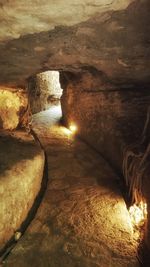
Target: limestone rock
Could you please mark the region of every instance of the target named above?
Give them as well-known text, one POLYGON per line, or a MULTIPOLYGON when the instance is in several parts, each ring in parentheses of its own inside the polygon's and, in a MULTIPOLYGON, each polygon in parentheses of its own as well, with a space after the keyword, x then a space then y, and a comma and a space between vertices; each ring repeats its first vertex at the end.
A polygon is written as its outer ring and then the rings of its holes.
POLYGON ((79 135, 91 145, 97 149, 121 174, 122 170, 123 151, 130 144, 140 141, 144 126, 150 101, 149 90, 116 90, 106 79, 103 75, 85 69, 83 73, 71 73, 67 72, 61 73, 61 82, 63 90, 63 95, 61 99, 63 115, 63 119, 68 126, 72 124, 77 125, 77 134, 79 135))
POLYGON ((40 189, 43 176, 44 160, 44 154, 38 144, 36 144, 32 136, 23 132, 13 132, 10 136, 6 133, 1 133, 0 140, 0 251, 9 240, 11 238, 16 236, 15 232, 19 230, 21 225, 25 220, 33 204, 35 199, 38 194, 40 189))
POLYGON ((150 10, 149 0, 139 1, 126 0, 122 1, 96 1, 92 2, 88 0, 81 1, 77 0, 74 2, 58 0, 54 2, 50 1, 32 1, 28 1, 23 5, 24 1, 17 0, 12 3, 4 1, 1 5, 1 33, 0 52, 1 56, 0 61, 0 84, 6 84, 10 86, 25 86, 27 79, 31 76, 46 70, 78 70, 83 67, 90 66, 94 67, 102 72, 112 84, 114 84, 119 88, 137 88, 141 88, 141 84, 148 87, 150 80, 150 48, 149 44, 150 42, 148 32, 150 32, 150 18, 149 14, 150 10))
MULTIPOLYGON (((27 94, 24 90, 20 89, 15 89, 3 87, 0 87, 0 129, 11 130, 15 129, 20 124, 18 123, 22 124, 24 116, 28 108, 28 103, 27 94)), ((28 120, 28 118, 25 119, 28 120)))
POLYGON ((42 202, 35 217, 23 237, 18 243, 6 260, 4 267, 47 267, 45 266, 80 267, 140 267, 136 255, 138 241, 134 235, 128 211, 119 189, 118 178, 106 161, 82 141, 75 139, 73 135, 68 136, 67 130, 58 123, 59 118, 55 108, 50 110, 34 115, 33 126, 46 151, 48 163, 48 172, 49 178, 46 191, 42 202))
POLYGON ((59 72, 57 71, 49 71, 45 72, 38 74, 30 79, 28 84, 29 94, 30 107, 32 112, 32 114, 45 110, 54 105, 58 105, 60 101, 60 98, 62 93, 62 89, 60 88, 59 77, 59 72))
MULTIPOLYGON (((0 40, 3 41, 10 39, 18 38, 22 35, 35 33, 52 29, 58 25, 64 25, 68 26, 73 25, 86 20, 92 15, 98 12, 108 11, 113 9, 118 10, 126 8, 134 0, 112 0, 114 1, 106 0, 96 0, 92 1, 88 0, 82 0, 84 1, 77 0, 73 2, 62 0, 53 1, 49 0, 48 1, 44 0, 36 0, 32 1, 28 0, 26 2, 23 0, 14 0, 13 3, 9 1, 1 0, 0 11, 1 22, 0 35, 0 40)), ((40 51, 43 49, 37 46, 35 51, 40 51)))

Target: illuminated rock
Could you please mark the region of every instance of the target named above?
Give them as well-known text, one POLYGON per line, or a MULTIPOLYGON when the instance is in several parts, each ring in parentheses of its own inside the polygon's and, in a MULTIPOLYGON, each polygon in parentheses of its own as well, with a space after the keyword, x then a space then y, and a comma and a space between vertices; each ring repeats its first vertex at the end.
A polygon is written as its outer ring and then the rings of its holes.
POLYGON ((139 1, 127 0, 97 1, 92 2, 88 0, 71 2, 63 0, 51 1, 31 1, 27 1, 25 6, 23 1, 16 0, 12 2, 4 0, 0 7, 1 17, 0 40, 0 84, 6 84, 9 86, 25 86, 27 79, 31 76, 46 70, 76 70, 80 69, 84 66, 93 66, 100 71, 114 84, 124 88, 143 84, 148 85, 150 81, 149 68, 150 70, 150 56, 149 35, 147 34, 150 30, 149 0, 139 1))
MULTIPOLYGON (((23 121, 23 118, 28 108, 28 103, 27 94, 24 90, 20 89, 14 89, 10 88, 0 87, 0 129, 11 130, 16 129, 19 124, 21 125, 23 121)), ((26 122, 27 123, 28 121, 28 117, 27 115, 26 122)))
POLYGON ((75 139, 73 135, 64 130, 64 127, 58 124, 60 112, 56 108, 34 115, 33 124, 34 129, 46 151, 48 164, 48 171, 49 179, 44 197, 36 215, 23 237, 6 260, 4 267, 43 267, 48 266, 79 267, 140 267, 136 255, 138 245, 138 241, 134 236, 131 222, 129 214, 119 188, 118 178, 106 161, 92 149, 79 139, 75 139))
POLYGON ((44 154, 40 147, 34 140, 32 136, 26 133, 22 132, 13 132, 13 135, 1 134, 0 139, 0 252, 10 239, 11 238, 17 239, 19 235, 15 233, 19 228, 22 232, 21 224, 27 219, 27 216, 41 188, 41 184, 43 176, 44 162, 44 154))

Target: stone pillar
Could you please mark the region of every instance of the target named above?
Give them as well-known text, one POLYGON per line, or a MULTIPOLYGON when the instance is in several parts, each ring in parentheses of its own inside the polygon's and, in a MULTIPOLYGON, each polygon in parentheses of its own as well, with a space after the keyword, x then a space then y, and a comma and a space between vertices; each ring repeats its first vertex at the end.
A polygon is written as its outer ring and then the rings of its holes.
POLYGON ((60 98, 62 93, 62 89, 60 88, 59 77, 59 72, 57 71, 48 71, 37 74, 36 76, 30 78, 28 86, 29 93, 30 103, 31 110, 33 114, 45 110, 49 108, 53 105, 58 105, 60 102, 60 98))

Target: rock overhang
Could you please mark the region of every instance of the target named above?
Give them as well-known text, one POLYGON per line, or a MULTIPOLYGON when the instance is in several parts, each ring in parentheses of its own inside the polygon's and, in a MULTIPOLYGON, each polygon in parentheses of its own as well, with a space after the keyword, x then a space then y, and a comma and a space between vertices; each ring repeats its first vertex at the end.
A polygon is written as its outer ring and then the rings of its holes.
POLYGON ((20 86, 25 88, 28 77, 46 70, 71 70, 76 71, 84 67, 91 66, 103 72, 108 78, 112 84, 121 88, 142 87, 149 86, 150 81, 149 68, 150 63, 149 58, 150 58, 149 37, 147 33, 150 29, 149 16, 149 5, 148 0, 142 1, 106 1, 104 6, 104 1, 95 1, 93 4, 88 0, 80 2, 76 1, 74 4, 68 3, 64 10, 61 8, 65 1, 57 1, 53 4, 46 1, 34 1, 31 11, 31 5, 27 2, 25 7, 22 6, 23 1, 17 1, 5 3, 1 2, 1 11, 3 11, 1 18, 1 24, 4 31, 8 33, 6 28, 10 26, 11 35, 8 39, 4 34, 3 39, 0 43, 0 52, 1 56, 0 63, 0 69, 1 75, 0 80, 0 84, 16 87, 20 86), (49 14, 57 7, 56 23, 51 23, 54 15, 49 14), (77 9, 84 9, 84 14, 79 20, 77 9), (21 15, 26 21, 22 29, 22 24, 21 15), (35 21, 29 24, 28 16, 35 21), (48 24, 41 22, 48 17, 48 24), (40 22, 43 23, 43 28, 38 27, 40 22), (61 9, 63 18, 61 18, 60 11, 61 9), (39 21, 35 20, 39 15, 39 21), (63 20, 65 16, 66 25, 63 20), (77 21, 73 22, 75 16, 77 21), (32 25, 34 29, 29 29, 32 25), (43 11, 45 9, 45 18, 43 11), (15 31, 17 35, 13 35, 15 31), (6 11, 8 7, 9 12, 6 11))

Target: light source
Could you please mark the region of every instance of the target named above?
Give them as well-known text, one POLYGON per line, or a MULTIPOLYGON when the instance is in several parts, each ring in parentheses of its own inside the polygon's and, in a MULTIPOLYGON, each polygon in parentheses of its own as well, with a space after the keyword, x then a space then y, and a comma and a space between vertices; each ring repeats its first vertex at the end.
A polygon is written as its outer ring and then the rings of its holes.
POLYGON ((146 202, 142 201, 138 204, 135 204, 129 208, 129 212, 132 224, 134 225, 132 226, 139 227, 143 226, 147 217, 147 206, 146 202))
POLYGON ((70 129, 63 127, 62 129, 64 134, 68 136, 72 135, 71 134, 71 133, 70 129))
POLYGON ((73 133, 75 133, 77 130, 77 126, 75 124, 71 124, 69 127, 70 131, 73 133))

